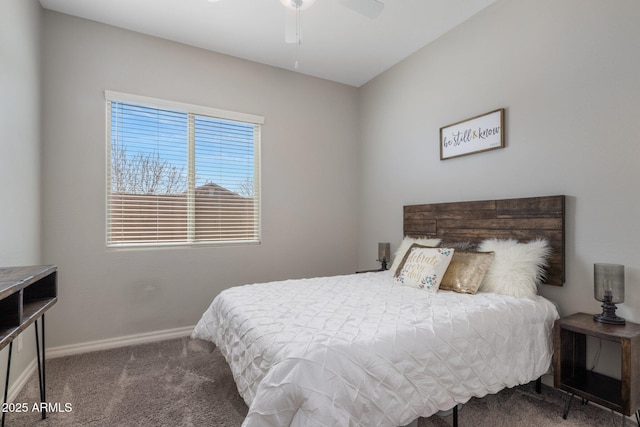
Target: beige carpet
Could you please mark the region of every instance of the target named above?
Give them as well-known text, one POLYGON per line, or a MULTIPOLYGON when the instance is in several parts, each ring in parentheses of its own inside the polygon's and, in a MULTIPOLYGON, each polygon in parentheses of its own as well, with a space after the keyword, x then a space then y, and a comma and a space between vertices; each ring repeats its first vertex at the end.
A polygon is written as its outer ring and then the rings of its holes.
MULTIPOLYGON (((22 413, 6 413, 6 426, 65 426, 222 426, 239 427, 248 409, 237 392, 229 368, 221 355, 212 344, 186 338, 48 360, 47 365, 47 395, 49 402, 58 403, 61 411, 50 413, 46 420, 41 420, 40 413, 31 411, 39 396, 37 375, 33 376, 14 402, 27 405, 29 411, 22 413)), ((516 426, 609 426, 621 424, 621 416, 590 405, 583 406, 576 398, 567 421, 561 418, 565 394, 544 385, 542 394, 536 394, 532 384, 502 391, 498 394, 470 400, 459 412, 460 427, 473 426, 509 427, 516 426)), ((433 416, 419 421, 419 427, 450 426, 453 418, 433 416)))

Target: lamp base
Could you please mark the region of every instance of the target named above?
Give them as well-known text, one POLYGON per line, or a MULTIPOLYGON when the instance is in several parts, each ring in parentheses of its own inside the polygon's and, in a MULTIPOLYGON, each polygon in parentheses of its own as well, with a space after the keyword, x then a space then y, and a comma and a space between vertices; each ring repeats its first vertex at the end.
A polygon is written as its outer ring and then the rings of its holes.
POLYGON ((593 316, 595 321, 597 321, 603 323, 611 324, 622 325, 626 324, 626 320, 623 318, 616 316, 612 318, 605 316, 601 314, 597 314, 593 316))
POLYGON ((617 307, 612 303, 605 301, 601 306, 603 310, 601 314, 596 314, 593 316, 595 321, 603 323, 611 324, 622 325, 626 324, 626 319, 619 317, 615 314, 617 307))

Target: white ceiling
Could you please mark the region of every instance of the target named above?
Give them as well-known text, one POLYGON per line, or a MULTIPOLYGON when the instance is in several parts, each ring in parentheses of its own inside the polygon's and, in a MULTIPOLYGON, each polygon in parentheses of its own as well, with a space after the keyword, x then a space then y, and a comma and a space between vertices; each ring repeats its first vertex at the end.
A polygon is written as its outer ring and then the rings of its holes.
POLYGON ((44 8, 195 46, 213 51, 358 87, 384 71, 496 1, 494 0, 382 0, 385 9, 377 19, 369 19, 342 5, 339 0, 318 0, 309 8, 303 11, 301 25, 302 41, 297 50, 295 44, 286 44, 284 40, 286 8, 277 0, 220 0, 216 3, 205 0, 39 0, 44 8), (294 67, 297 59, 298 69, 294 67))

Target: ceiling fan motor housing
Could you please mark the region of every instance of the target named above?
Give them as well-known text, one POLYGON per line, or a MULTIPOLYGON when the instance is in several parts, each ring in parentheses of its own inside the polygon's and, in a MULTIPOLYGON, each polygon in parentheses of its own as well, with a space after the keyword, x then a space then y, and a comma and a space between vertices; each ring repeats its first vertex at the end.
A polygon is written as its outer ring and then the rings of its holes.
POLYGON ((282 4, 286 7, 291 9, 302 10, 309 8, 315 1, 316 0, 280 0, 282 4))

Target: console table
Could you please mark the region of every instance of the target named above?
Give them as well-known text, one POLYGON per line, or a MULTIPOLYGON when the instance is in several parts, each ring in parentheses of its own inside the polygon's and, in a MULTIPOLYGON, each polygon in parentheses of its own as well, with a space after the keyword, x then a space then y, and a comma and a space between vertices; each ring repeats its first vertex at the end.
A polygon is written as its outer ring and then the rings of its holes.
MULTIPOLYGON (((9 345, 3 404, 7 402, 13 340, 31 324, 35 323, 36 344, 41 404, 46 402, 45 365, 45 331, 44 314, 57 300, 57 267, 53 265, 43 265, 39 266, 29 266, 0 268, 0 350, 9 345), (38 325, 39 318, 41 322, 41 335, 39 338, 38 325)), ((42 411, 42 419, 46 419, 46 405, 41 405, 42 411)), ((4 426, 6 412, 2 412, 2 426, 4 426)))

